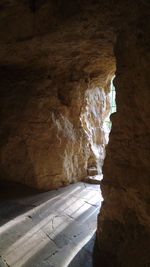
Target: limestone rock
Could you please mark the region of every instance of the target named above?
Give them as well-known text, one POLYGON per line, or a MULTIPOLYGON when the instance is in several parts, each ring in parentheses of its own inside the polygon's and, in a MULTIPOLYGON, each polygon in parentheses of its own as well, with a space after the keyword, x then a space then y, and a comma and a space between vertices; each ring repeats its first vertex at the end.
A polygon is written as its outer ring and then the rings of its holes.
POLYGON ((91 0, 64 1, 42 0, 33 1, 7 0, 0 0, 0 102, 1 109, 0 146, 1 152, 0 179, 15 181, 40 189, 47 190, 58 187, 84 179, 87 175, 87 168, 99 163, 102 167, 105 154, 105 140, 102 126, 104 118, 107 114, 109 104, 107 100, 111 79, 117 68, 115 83, 116 89, 117 113, 111 116, 112 122, 112 129, 109 143, 106 150, 106 158, 103 169, 104 178, 101 184, 104 201, 98 221, 98 228, 97 233, 99 249, 99 254, 105 258, 107 266, 114 267, 147 267, 150 263, 150 216, 149 195, 150 183, 149 176, 150 148, 149 137, 150 133, 149 110, 150 105, 149 100, 149 61, 149 24, 149 1, 137 0, 118 1, 106 0, 99 1, 91 0), (101 156, 97 163, 92 147, 99 146, 99 152, 101 156), (92 111, 91 100, 99 105, 99 111, 92 111), (93 135, 94 139, 90 140, 91 128, 94 128, 93 135))
POLYGON ((115 48, 115 52, 117 67, 115 82, 117 95, 116 99, 117 103, 117 113, 112 116, 112 131, 110 135, 110 141, 106 150, 106 157, 103 168, 104 174, 104 178, 102 182, 102 190, 104 201, 102 209, 100 213, 98 225, 98 239, 101 257, 104 256, 108 266, 121 266, 130 267, 134 266, 139 267, 150 265, 150 209, 149 196, 150 182, 149 178, 150 146, 149 138, 150 134, 150 116, 149 77, 150 61, 148 48, 149 32, 149 24, 146 23, 148 10, 146 5, 140 5, 134 11, 134 17, 131 9, 128 14, 128 19, 132 20, 132 27, 128 20, 118 37, 115 48))
MULTIPOLYGON (((93 155, 90 143, 80 120, 84 105, 86 91, 97 86, 107 92, 112 74, 115 68, 113 53, 114 34, 107 25, 110 11, 103 2, 101 6, 101 16, 94 12, 100 4, 90 2, 87 8, 82 1, 69 1, 66 5, 66 1, 7 1, 3 0, 0 7, 1 18, 0 23, 0 66, 1 76, 0 83, 1 127, 0 131, 1 149, 0 179, 16 181, 44 190, 60 187, 79 180, 83 180, 87 175, 87 167, 93 155), (104 8, 107 13, 102 13, 104 8)), ((95 141, 99 142, 101 132, 100 128, 95 141)))

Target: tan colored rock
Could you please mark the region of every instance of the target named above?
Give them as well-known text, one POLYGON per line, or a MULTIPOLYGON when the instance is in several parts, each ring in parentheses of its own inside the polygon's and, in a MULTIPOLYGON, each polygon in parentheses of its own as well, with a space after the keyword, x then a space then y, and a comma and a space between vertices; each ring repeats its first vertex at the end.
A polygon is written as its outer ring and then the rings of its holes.
MULTIPOLYGON (((84 130, 80 119, 85 99, 85 93, 89 87, 94 88, 97 86, 104 89, 108 88, 109 80, 114 69, 113 47, 114 35, 107 26, 109 9, 108 11, 104 4, 103 8, 107 11, 100 18, 98 13, 88 16, 92 13, 83 3, 75 3, 70 0, 68 4, 58 0, 56 4, 52 1, 24 1, 23 3, 17 0, 12 3, 4 0, 1 7, 0 34, 1 90, 1 106, 2 110, 1 117, 1 163, 0 167, 1 175, 1 179, 11 180, 23 183, 37 188, 46 190, 59 187, 76 181, 83 180, 87 175, 87 167, 93 155, 88 138, 84 130), (95 15, 97 19, 97 23, 95 23, 95 15), (81 14, 79 11, 81 6, 81 14)), ((89 3, 93 13, 97 8, 97 4, 89 3)), ((97 142, 101 142, 99 134, 99 130, 95 137, 97 142)), ((96 127, 96 123, 100 121, 94 122, 96 127)))
POLYGON ((104 201, 100 214, 98 224, 98 240, 101 258, 104 258, 106 266, 121 266, 130 267, 134 266, 139 267, 150 265, 150 209, 149 196, 150 182, 149 178, 150 146, 149 138, 150 134, 150 116, 149 77, 150 61, 148 48, 149 36, 149 26, 147 23, 147 5, 139 6, 134 11, 134 18, 131 9, 128 13, 128 22, 124 27, 118 37, 115 52, 117 63, 117 68, 115 82, 116 89, 117 113, 112 115, 112 130, 109 143, 106 152, 106 158, 104 164, 104 178, 102 182, 102 190, 104 201), (129 21, 130 19, 132 22, 132 27, 129 21))
POLYGON ((112 116, 112 130, 104 164, 104 179, 101 186, 104 199, 103 206, 98 221, 98 229, 97 233, 100 257, 107 261, 109 267, 146 267, 150 264, 149 251, 150 244, 149 231, 150 224, 149 213, 149 164, 150 160, 149 143, 150 124, 149 119, 149 47, 149 1, 113 1, 109 0, 95 1, 90 0, 84 1, 48 1, 22 1, 18 0, 10 1, 2 0, 0 4, 0 99, 1 113, 0 144, 1 152, 0 179, 16 181, 41 189, 47 190, 65 185, 85 178, 87 174, 87 168, 93 166, 97 163, 103 164, 104 154, 104 146, 101 150, 102 156, 98 163, 92 149, 92 144, 101 146, 105 142, 103 130, 96 127, 103 126, 103 119, 107 115, 108 107, 107 96, 109 91, 111 79, 115 71, 115 61, 117 61, 117 67, 115 83, 117 91, 117 113, 112 116), (95 91, 99 96, 95 102, 99 101, 100 117, 93 115, 90 109, 88 122, 86 108, 91 108, 89 98, 96 96, 95 91), (89 140, 89 130, 88 123, 94 128, 93 140, 89 140), (105 98, 106 108, 101 110, 105 98), (115 56, 113 51, 116 35, 115 56))

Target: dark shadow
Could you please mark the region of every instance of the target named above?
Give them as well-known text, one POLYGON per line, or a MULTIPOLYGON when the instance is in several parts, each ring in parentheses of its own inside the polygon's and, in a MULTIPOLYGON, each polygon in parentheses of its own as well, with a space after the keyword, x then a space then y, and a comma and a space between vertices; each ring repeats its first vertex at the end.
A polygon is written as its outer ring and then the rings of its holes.
POLYGON ((28 186, 13 182, 5 181, 0 181, 0 203, 1 201, 17 199, 21 198, 35 195, 40 193, 40 191, 36 189, 29 187, 28 186))
POLYGON ((30 196, 34 196, 40 193, 35 189, 22 185, 16 183, 0 181, 0 226, 1 226, 14 218, 19 215, 24 213, 34 207, 34 205, 23 202, 25 203, 18 203, 20 202, 16 200, 18 200, 22 198, 26 198, 30 196))
POLYGON ((99 250, 97 237, 96 236, 95 240, 93 252, 93 267, 116 267, 118 266, 116 262, 116 260, 113 255, 111 255, 103 251, 101 251, 99 250))
POLYGON ((92 267, 93 265, 93 257, 92 259, 93 254, 93 250, 95 239, 95 233, 92 237, 86 244, 77 254, 73 259, 68 266, 69 267, 92 267))
MULTIPOLYGON (((37 91, 37 84, 42 83, 45 78, 47 72, 46 67, 40 66, 38 67, 28 63, 27 65, 19 64, 4 64, 0 63, 0 105, 1 109, 0 114, 0 119, 1 123, 0 130, 0 149, 3 156, 0 166, 0 180, 20 181, 24 182, 28 178, 29 181, 31 181, 30 185, 36 185, 36 175, 33 164, 31 160, 28 152, 26 139, 28 135, 23 133, 26 131, 22 130, 25 122, 30 123, 30 116, 33 111, 29 109, 29 104, 32 99, 40 97, 40 95, 43 95, 43 90, 37 91)), ((28 130, 30 130, 30 126, 28 126, 28 130)))

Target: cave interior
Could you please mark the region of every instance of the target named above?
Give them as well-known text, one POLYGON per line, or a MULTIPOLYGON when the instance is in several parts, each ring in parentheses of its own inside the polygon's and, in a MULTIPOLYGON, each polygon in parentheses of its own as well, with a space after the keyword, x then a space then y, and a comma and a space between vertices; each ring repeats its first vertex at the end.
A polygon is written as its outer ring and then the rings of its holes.
POLYGON ((119 1, 115 0, 43 0, 1 0, 0 7, 0 105, 1 109, 0 144, 1 153, 0 170, 0 267, 146 267, 150 266, 150 124, 150 48, 150 2, 146 0, 119 1))

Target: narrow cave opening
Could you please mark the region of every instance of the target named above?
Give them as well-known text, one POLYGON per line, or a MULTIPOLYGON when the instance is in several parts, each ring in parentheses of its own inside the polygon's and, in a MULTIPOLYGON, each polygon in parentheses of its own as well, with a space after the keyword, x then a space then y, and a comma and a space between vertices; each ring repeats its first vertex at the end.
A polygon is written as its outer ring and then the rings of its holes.
POLYGON ((115 113, 117 111, 116 102, 116 91, 115 87, 113 83, 115 76, 113 76, 112 80, 111 78, 110 89, 109 96, 110 108, 108 116, 104 119, 104 124, 103 124, 106 141, 106 144, 108 144, 109 140, 109 135, 111 131, 112 125, 111 119, 110 118, 111 114, 115 113))
POLYGON ((110 117, 112 113, 116 112, 116 92, 115 87, 113 83, 115 76, 113 75, 108 86, 107 90, 101 87, 89 88, 85 93, 85 103, 80 118, 82 126, 87 137, 90 145, 91 155, 88 162, 87 170, 88 176, 88 180, 102 181, 103 177, 102 168, 105 157, 106 151, 106 147, 109 141, 109 136, 112 127, 112 123, 110 117))

